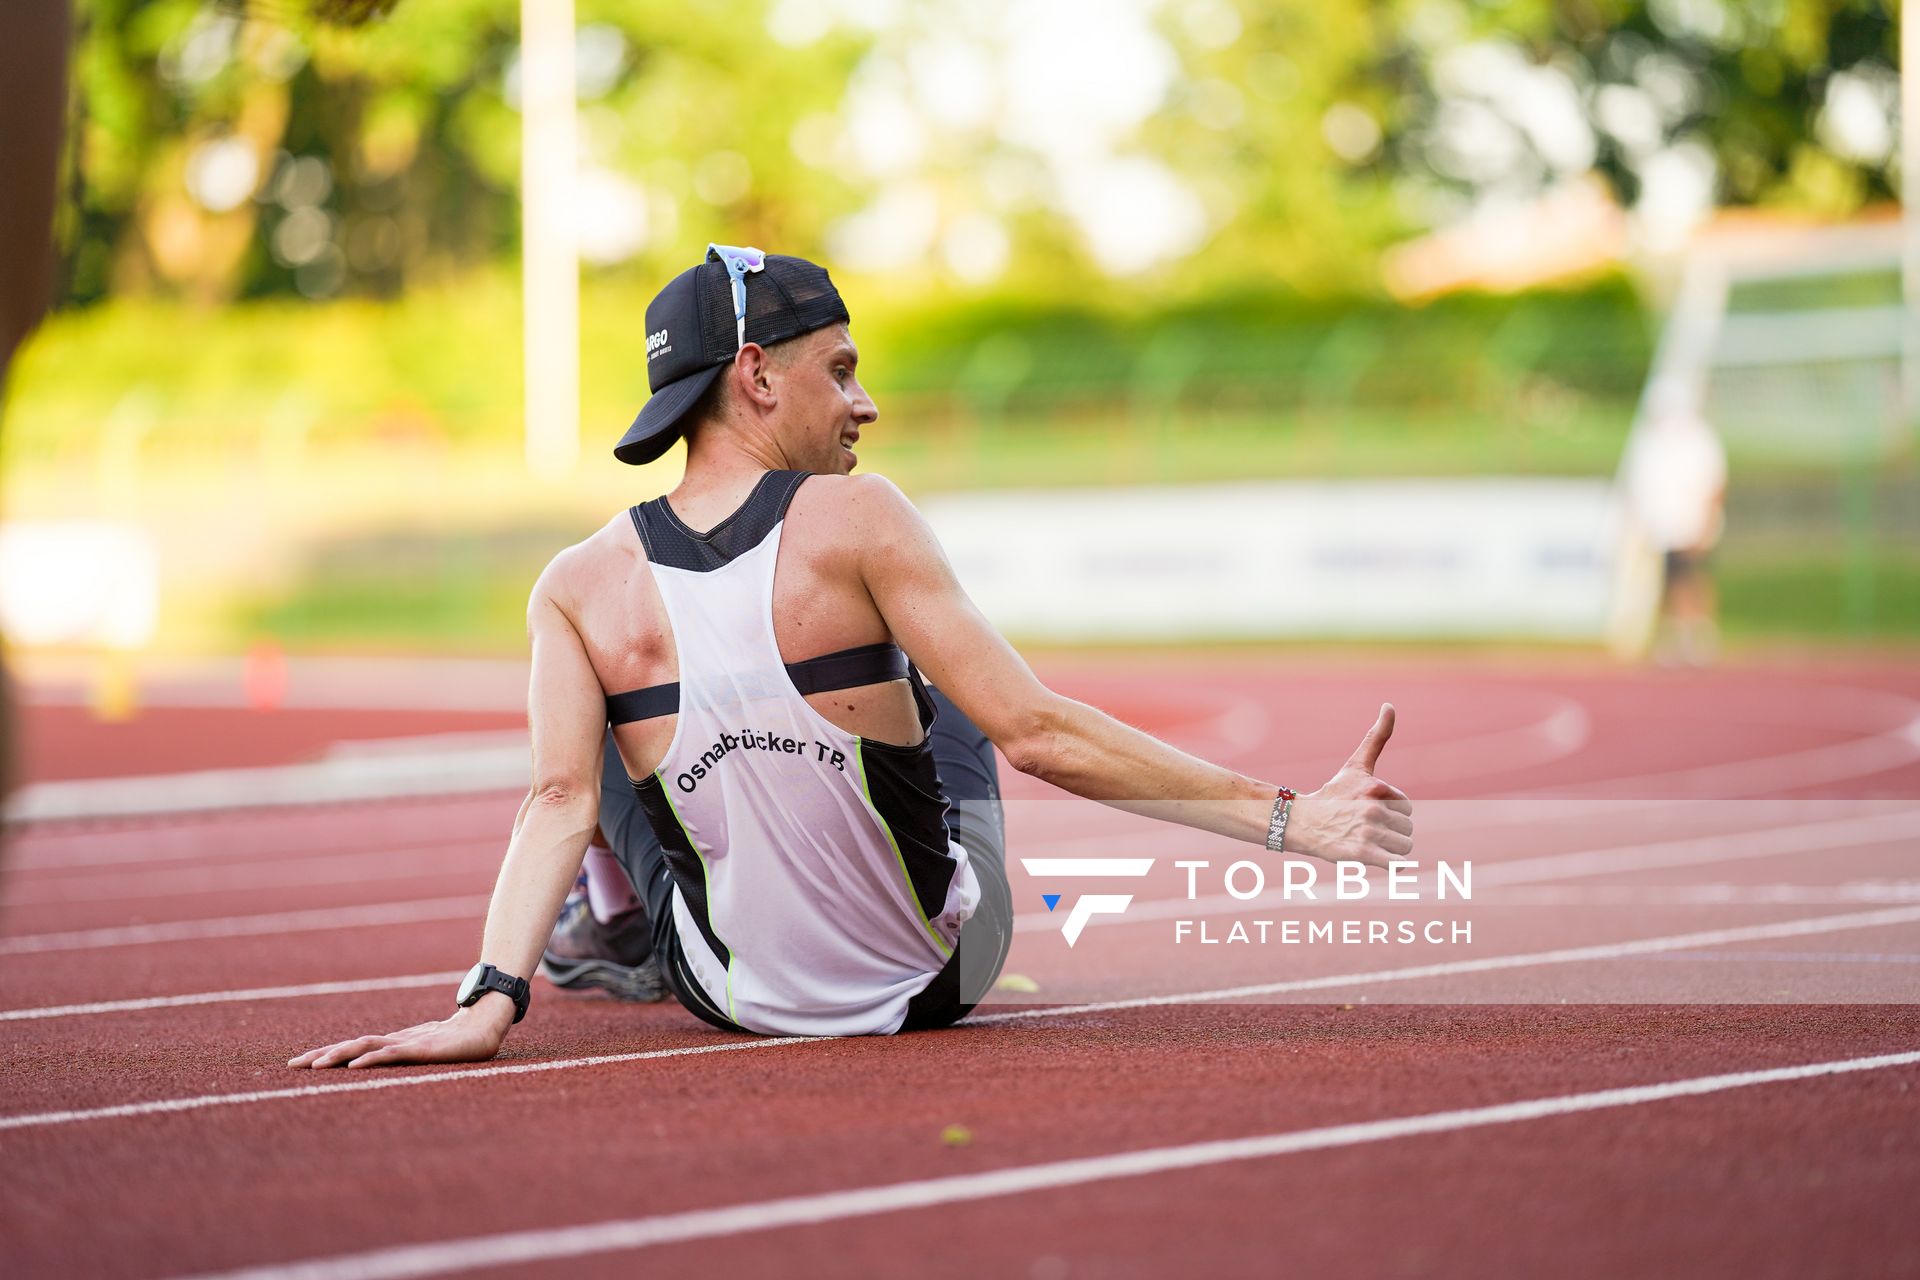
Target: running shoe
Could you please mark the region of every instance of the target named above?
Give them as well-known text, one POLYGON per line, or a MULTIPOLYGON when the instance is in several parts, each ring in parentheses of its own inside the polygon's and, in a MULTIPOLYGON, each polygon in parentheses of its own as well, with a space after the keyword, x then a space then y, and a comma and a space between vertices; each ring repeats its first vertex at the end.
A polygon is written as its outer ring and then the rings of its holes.
POLYGON ((657 1002, 667 995, 667 986, 651 954, 650 930, 644 909, 631 911, 606 924, 598 921, 592 913, 583 876, 566 900, 542 958, 540 973, 556 986, 567 989, 600 989, 629 1002, 657 1002))

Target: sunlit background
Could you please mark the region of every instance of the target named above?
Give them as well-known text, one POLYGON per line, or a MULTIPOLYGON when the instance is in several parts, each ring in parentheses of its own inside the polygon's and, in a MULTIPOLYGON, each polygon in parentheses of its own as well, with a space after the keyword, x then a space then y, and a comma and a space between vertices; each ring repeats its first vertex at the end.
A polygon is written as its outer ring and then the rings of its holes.
POLYGON ((836 273, 882 416, 860 452, 927 506, 981 602, 1017 637, 1063 642, 1526 641, 1634 657, 1648 650, 1653 575, 1614 483, 1653 374, 1696 380, 1733 461, 1725 540, 1716 556, 1726 645, 1907 644, 1920 632, 1920 552, 1901 267, 1898 28, 1884 4, 1764 0, 1352 4, 1349 0, 578 0, 518 1, 406 0, 365 28, 320 26, 293 3, 80 0, 57 312, 17 362, 6 403, 0 607, 23 661, 111 661, 102 707, 135 706, 122 663, 241 653, 519 655, 525 593, 542 563, 621 507, 672 487, 681 454, 635 472, 609 450, 647 395, 641 318, 652 291, 718 240, 816 257, 836 273))

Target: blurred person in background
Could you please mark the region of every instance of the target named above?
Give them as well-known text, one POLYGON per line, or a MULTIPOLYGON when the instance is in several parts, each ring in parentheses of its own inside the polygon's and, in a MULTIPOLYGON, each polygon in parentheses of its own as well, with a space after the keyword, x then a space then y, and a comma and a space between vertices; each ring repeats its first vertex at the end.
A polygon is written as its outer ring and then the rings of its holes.
POLYGON ((288 1065, 315 1068, 490 1059, 526 1011, 535 963, 557 972, 582 957, 556 954, 555 920, 585 861, 587 916, 630 952, 605 961, 652 966, 689 1013, 722 1030, 811 1035, 883 1034, 952 1025, 993 987, 1012 935, 996 745, 1017 768, 1086 798, 1296 854, 1386 866, 1412 853, 1411 802, 1372 771, 1394 725, 1390 705, 1327 786, 1305 795, 1203 761, 1047 688, 968 599, 925 519, 887 479, 852 474, 855 444, 879 414, 858 379, 847 311, 825 270, 805 260, 715 245, 648 305, 645 345, 652 396, 614 452, 624 463, 646 464, 686 436, 686 473, 673 493, 630 508, 550 563, 529 600, 533 785, 520 811, 489 909, 480 952, 447 1019, 312 1049, 288 1065))
MULTIPOLYGON (((52 230, 59 153, 66 107, 66 76, 69 53, 70 17, 66 0, 7 0, 0 8, 0 413, 3 409, 7 378, 13 356, 50 304, 54 273, 52 230)), ((13 777, 11 680, 0 664, 0 799, 9 791, 13 777)))
POLYGON ((1633 434, 1623 465, 1627 501, 1634 520, 1662 557, 1663 575, 1653 654, 1661 664, 1708 665, 1718 653, 1717 599, 1707 557, 1723 531, 1727 462, 1722 441, 1700 412, 1700 391, 1692 382, 1671 376, 1658 379, 1648 392, 1645 426, 1633 434))

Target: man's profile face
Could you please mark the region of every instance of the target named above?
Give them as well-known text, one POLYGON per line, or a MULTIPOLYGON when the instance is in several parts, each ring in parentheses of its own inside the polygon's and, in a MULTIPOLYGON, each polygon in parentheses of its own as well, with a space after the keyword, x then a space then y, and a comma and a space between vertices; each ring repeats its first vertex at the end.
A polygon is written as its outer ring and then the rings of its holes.
POLYGON ((849 474, 858 463, 853 448, 862 428, 877 419, 877 408, 855 376, 859 355, 845 324, 836 324, 791 341, 791 352, 784 351, 779 373, 779 428, 789 460, 798 468, 821 474, 849 474))

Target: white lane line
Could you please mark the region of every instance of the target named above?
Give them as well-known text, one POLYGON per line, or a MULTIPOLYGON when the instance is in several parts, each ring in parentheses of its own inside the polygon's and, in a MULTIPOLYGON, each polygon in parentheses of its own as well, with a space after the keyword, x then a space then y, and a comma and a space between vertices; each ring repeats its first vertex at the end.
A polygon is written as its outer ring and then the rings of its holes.
MULTIPOLYGON (((0 821, 21 827, 78 820, 155 818, 232 811, 266 811, 382 800, 450 797, 525 790, 530 776, 530 745, 524 729, 426 735, 374 743, 341 743, 316 761, 124 777, 49 781, 25 785, 0 807, 0 821)), ((1178 740, 1194 738, 1203 755, 1248 750, 1265 739, 1269 726, 1259 705, 1243 695, 1193 722, 1177 722, 1162 730, 1178 740)))
MULTIPOLYGON (((165 942, 268 934, 282 932, 413 923, 484 911, 489 897, 480 895, 317 909, 263 915, 207 918, 6 937, 0 937, 0 956, 140 945, 165 942)), ((474 847, 465 841, 417 848, 408 852, 455 850, 474 847)), ((1055 841, 1042 840, 1031 843, 1035 849, 1053 849, 1055 841)), ((116 900, 117 895, 108 895, 103 901, 116 900)), ((384 850, 374 859, 390 856, 384 850)), ((217 874, 224 868, 208 868, 217 874)), ((319 862, 317 857, 302 863, 319 862)))
POLYGON ((325 908, 250 916, 190 920, 0 938, 0 955, 22 955, 293 932, 417 923, 426 921, 472 917, 487 908, 488 895, 464 896, 337 908, 325 908))
POLYGON ((204 1005, 410 989, 455 983, 465 975, 465 969, 446 972, 221 991, 52 1006, 0 1010, 0 1022, 35 1020, 204 1005))
MULTIPOLYGON (((1541 766, 1571 754, 1587 744, 1591 734, 1591 718, 1585 707, 1574 698, 1548 693, 1544 698, 1547 710, 1535 721, 1454 737, 1396 744, 1390 772, 1397 777, 1418 776, 1424 785, 1437 781, 1511 772, 1541 766)), ((1303 780, 1328 767, 1330 761, 1322 755, 1260 765, 1263 775, 1284 779, 1303 780)), ((1179 744, 1205 759, 1218 759, 1199 748, 1179 744)))
MULTIPOLYGON (((1576 700, 1560 695, 1548 695, 1549 711, 1542 719, 1522 725, 1449 740, 1408 744, 1393 758, 1390 772, 1419 777, 1422 785, 1536 768, 1573 754, 1591 739, 1591 718, 1585 707, 1576 700)), ((1301 776, 1312 773, 1313 765, 1295 772, 1301 776)))
POLYGON ((399 802, 312 811, 291 822, 286 814, 222 811, 203 820, 172 819, 144 826, 125 824, 55 832, 25 831, 12 838, 8 873, 65 874, 96 870, 106 873, 125 866, 201 862, 211 865, 266 852, 279 859, 364 852, 369 846, 400 850, 464 842, 499 842, 511 816, 511 798, 503 797, 494 816, 481 812, 482 807, 451 799, 399 802))
MULTIPOLYGON (((1707 885, 1681 890, 1639 891, 1597 894, 1591 890, 1539 891, 1537 896, 1503 895, 1499 904, 1556 905, 1673 904, 1810 905, 1846 905, 1883 901, 1908 902, 1920 897, 1920 883, 1885 886, 1867 885, 1834 888, 1786 885, 1768 886, 1707 885)), ((0 1010, 0 1022, 52 1019, 216 1004, 316 997, 429 987, 455 983, 465 974, 464 969, 445 972, 152 997, 0 1010)), ((1759 956, 1745 952, 1731 955, 1703 955, 1697 958, 1734 961, 1759 956)), ((1909 959, 1900 956, 1848 955, 1864 961, 1895 961, 1909 959)), ((1797 958, 1823 958, 1828 953, 1790 953, 1797 958)))
POLYGON ((1488 864, 1475 872, 1477 882, 1495 884, 1537 882, 1637 870, 1667 868, 1812 851, 1920 836, 1920 808, 1826 821, 1606 849, 1547 855, 1488 864))
MULTIPOLYGON (((1476 887, 1544 882, 1620 871, 1681 866, 1863 844, 1920 833, 1920 808, 1784 827, 1484 864, 1475 871, 1476 887)), ((282 913, 266 916, 232 917, 0 938, 0 956, 323 929, 403 924, 457 917, 465 912, 484 909, 486 897, 476 896, 282 913)), ((1162 899, 1135 903, 1124 916, 1091 921, 1103 927, 1288 905, 1325 905, 1303 899, 1293 903, 1277 888, 1245 902, 1223 894, 1193 899, 1162 899)), ((1016 932, 1054 929, 1052 917, 1031 913, 1016 916, 1016 932)), ((186 999, 213 1004, 216 993, 186 999)), ((1062 843, 1049 841, 1036 846, 1052 850, 1062 843)))
POLYGON ((1785 883, 1760 884, 1710 883, 1681 885, 1548 887, 1505 889, 1479 899, 1480 905, 1503 906, 1605 906, 1856 905, 1864 903, 1920 902, 1920 880, 1856 880, 1824 885, 1785 883))
MULTIPOLYGON (((524 712, 529 665, 525 659, 448 658, 292 658, 287 659, 288 684, 282 708, 352 711, 497 711, 524 712)), ((243 659, 199 659, 183 662, 159 662, 141 665, 141 706, 196 710, 247 709, 243 659)), ((92 674, 79 664, 41 661, 23 676, 22 701, 32 705, 86 707, 92 701, 92 674)))
MULTIPOLYGON (((1887 772, 1920 760, 1920 702, 1886 691, 1807 686, 1828 702, 1849 695, 1906 718, 1901 722, 1846 741, 1789 752, 1634 776, 1587 780, 1525 789, 1511 795, 1622 796, 1642 787, 1662 796, 1736 797, 1790 791, 1887 772)), ((1790 728, 1805 724, 1804 720, 1786 721, 1790 728)))
POLYGON ((577 1226, 470 1237, 233 1271, 200 1280, 405 1280, 454 1272, 513 1266, 810 1225, 1255 1160, 1623 1108, 1742 1089, 1916 1065, 1920 1052, 1902 1052, 1698 1077, 1307 1129, 1146 1149, 577 1226))
MULTIPOLYGON (((489 903, 486 894, 315 909, 261 915, 205 918, 4 937, 0 937, 0 956, 44 953, 295 932, 408 924, 480 914, 489 903)), ((465 842, 424 848, 443 850, 470 847, 465 842)), ((1036 849, 1053 848, 1053 841, 1034 841, 1036 849)))
POLYGON ((1200 993, 1141 997, 1059 1007, 1014 1010, 970 1017, 969 1023, 993 1023, 1069 1014, 1156 1007, 1204 1001, 1228 1001, 1288 993, 1470 974, 1517 968, 1625 958, 1681 950, 1920 922, 1920 906, 1825 916, 1548 951, 1505 955, 1243 986, 1200 993))
POLYGON ((418 879, 457 880, 464 873, 480 872, 491 878, 497 871, 499 840, 477 840, 412 849, 406 857, 385 849, 350 854, 126 872, 106 877, 94 872, 65 876, 11 877, 2 897, 7 908, 54 904, 121 902, 179 897, 222 891, 310 888, 324 885, 418 879))
POLYGON ((1759 963, 1854 963, 1879 965, 1902 964, 1920 964, 1920 953, 1888 953, 1769 951, 1744 951, 1731 953, 1711 952, 1681 952, 1664 954, 1658 958, 1665 960, 1759 963))
MULTIPOLYGON (((962 1026, 1184 1004, 1208 1003, 1296 991, 1344 987, 1484 971, 1595 960, 1915 922, 1920 920, 1920 907, 1840 915, 1830 915, 1741 928, 1692 933, 1594 946, 1366 972, 1151 997, 1005 1011, 970 1017, 962 1026)), ((681 1055, 692 1050, 681 1049, 583 1057, 556 1062, 499 1067, 456 1068, 432 1074, 362 1083, 168 1099, 85 1110, 0 1116, 0 1130, 157 1114, 404 1085, 451 1083, 503 1074, 588 1067, 681 1055)), ((780 1037, 708 1047, 745 1049, 824 1041, 825 1037, 780 1037)))
POLYGON ((523 743, 410 756, 328 758, 312 762, 103 779, 40 782, 23 787, 5 804, 4 819, 8 825, 193 814, 216 810, 300 808, 381 800, 525 791, 530 773, 529 752, 523 743))
POLYGON ((95 1108, 0 1117, 0 1130, 34 1128, 105 1119, 144 1116, 201 1110, 213 1107, 326 1096, 447 1083, 479 1076, 494 1077, 530 1074, 595 1066, 807 1043, 817 1037, 780 1037, 540 1062, 456 1070, 422 1075, 386 1077, 334 1085, 317 1085, 219 1095, 206 1095, 95 1108))
MULTIPOLYGON (((1920 836, 1920 809, 1905 810, 1683 839, 1642 843, 1501 861, 1475 859, 1468 855, 1446 855, 1451 862, 1472 861, 1474 892, 1497 886, 1533 884, 1638 870, 1654 870, 1875 844, 1920 836)), ((1314 897, 1276 887, 1244 901, 1223 893, 1191 898, 1165 898, 1134 902, 1123 915, 1096 916, 1088 924, 1105 928, 1231 912, 1246 912, 1284 906, 1302 908, 1343 904, 1323 893, 1314 897)), ((1053 930, 1059 927, 1050 916, 1030 913, 1016 916, 1015 932, 1053 930)), ((1497 905, 1507 898, 1475 898, 1480 905, 1497 905)), ((1377 896, 1353 901, 1378 903, 1377 896)), ((1072 859, 1049 860, 1070 864, 1072 859)))

